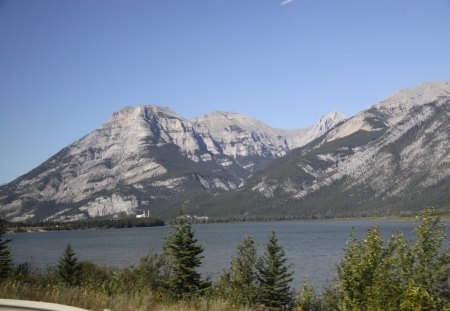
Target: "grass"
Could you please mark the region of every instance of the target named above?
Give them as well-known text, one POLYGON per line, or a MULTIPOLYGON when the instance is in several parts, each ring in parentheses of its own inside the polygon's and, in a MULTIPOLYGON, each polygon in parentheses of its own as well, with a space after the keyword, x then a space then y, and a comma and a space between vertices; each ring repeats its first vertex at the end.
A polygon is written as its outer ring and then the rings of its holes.
POLYGON ((7 299, 13 299, 39 301, 55 303, 73 306, 94 311, 104 311, 105 309, 113 311, 226 311, 230 310, 243 311, 248 311, 257 310, 252 308, 231 306, 229 302, 219 299, 200 298, 189 301, 181 301, 173 302, 161 295, 147 290, 111 295, 100 292, 90 291, 85 288, 75 287, 67 287, 63 285, 35 286, 21 282, 12 280, 6 280, 0 284, 0 297, 7 299))

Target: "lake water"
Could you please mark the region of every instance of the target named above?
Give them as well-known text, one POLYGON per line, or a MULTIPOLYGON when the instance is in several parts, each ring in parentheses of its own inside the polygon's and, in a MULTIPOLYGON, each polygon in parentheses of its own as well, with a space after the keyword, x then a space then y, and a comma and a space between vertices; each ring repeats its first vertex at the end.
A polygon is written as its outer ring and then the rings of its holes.
MULTIPOLYGON (((361 220, 300 221, 244 223, 212 224, 193 225, 195 235, 204 248, 204 259, 200 270, 204 276, 209 276, 216 279, 221 272, 228 267, 237 245, 248 235, 254 237, 260 244, 259 249, 261 253, 270 231, 274 230, 278 234, 279 242, 284 248, 289 261, 293 266, 295 274, 293 286, 299 288, 306 277, 316 289, 320 290, 330 282, 336 275, 336 265, 342 257, 346 242, 352 229, 356 229, 357 236, 361 237, 373 225, 378 225, 383 236, 387 239, 393 233, 397 231, 402 232, 406 237, 413 239, 414 235, 412 230, 416 223, 409 221, 401 221, 385 220, 381 221, 361 220)), ((150 252, 161 252, 165 236, 174 229, 168 227, 153 227, 149 228, 114 229, 100 230, 82 230, 70 231, 8 234, 8 238, 12 238, 11 246, 13 258, 16 263, 28 261, 41 268, 57 263, 58 259, 62 254, 67 243, 71 243, 79 259, 90 259, 97 263, 120 267, 133 265, 150 252)), ((444 220, 449 234, 450 220, 444 220)))

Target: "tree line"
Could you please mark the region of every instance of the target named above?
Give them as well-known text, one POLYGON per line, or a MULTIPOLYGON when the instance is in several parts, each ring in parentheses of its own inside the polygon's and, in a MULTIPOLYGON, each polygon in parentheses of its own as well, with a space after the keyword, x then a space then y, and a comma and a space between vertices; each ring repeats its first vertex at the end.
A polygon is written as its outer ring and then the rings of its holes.
MULTIPOLYGON (((198 270, 203 258, 203 248, 196 239, 188 218, 180 215, 174 225, 174 230, 165 238, 164 249, 161 254, 152 254, 142 259, 136 267, 117 269, 97 265, 88 261, 79 261, 69 243, 57 264, 43 272, 35 270, 28 264, 13 265, 8 245, 9 241, 0 236, 0 295, 25 299, 40 291, 76 291, 78 296, 87 295, 93 300, 112 299, 125 294, 128 308, 134 300, 131 310, 152 310, 153 303, 160 302, 167 304, 183 302, 196 305, 195 310, 215 310, 211 302, 223 301, 220 310, 290 310, 317 311, 340 310, 344 311, 395 310, 409 311, 418 310, 450 310, 450 249, 442 247, 446 237, 444 224, 429 209, 421 218, 421 222, 415 229, 416 241, 409 241, 398 232, 385 242, 376 226, 367 231, 364 238, 360 240, 352 234, 347 242, 342 260, 337 266, 337 278, 320 295, 306 282, 298 293, 292 288, 293 272, 275 232, 270 232, 262 254, 258 256, 258 245, 252 237, 246 237, 237 247, 229 267, 216 282, 202 278, 198 270), (24 293, 26 288, 30 288, 30 292, 24 293)), ((92 301, 87 307, 99 310, 105 306, 92 301)), ((114 304, 107 307, 114 310, 114 304)))
POLYGON ((91 219, 68 222, 45 222, 25 223, 21 222, 17 223, 7 223, 8 227, 14 232, 26 232, 26 229, 33 230, 41 229, 47 231, 77 230, 96 229, 126 228, 139 227, 143 227, 164 226, 165 222, 160 219, 152 217, 144 218, 127 217, 118 219, 100 218, 91 219))

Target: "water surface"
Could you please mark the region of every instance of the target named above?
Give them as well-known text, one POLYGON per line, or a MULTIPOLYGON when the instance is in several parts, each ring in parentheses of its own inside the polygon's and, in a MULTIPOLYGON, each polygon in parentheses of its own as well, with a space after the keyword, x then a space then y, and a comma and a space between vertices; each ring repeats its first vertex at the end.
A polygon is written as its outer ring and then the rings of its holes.
MULTIPOLYGON (((379 225, 381 233, 386 239, 393 233, 397 231, 402 232, 406 237, 413 239, 414 235, 412 229, 418 223, 410 221, 385 220, 381 221, 367 220, 328 220, 326 221, 299 221, 277 222, 238 223, 193 225, 195 235, 204 248, 204 259, 200 270, 204 276, 209 276, 216 279, 221 272, 228 267, 237 245, 248 235, 254 237, 259 243, 259 251, 263 252, 263 247, 271 230, 276 231, 280 243, 284 248, 295 273, 293 285, 298 289, 306 278, 319 290, 326 286, 336 275, 336 265, 342 257, 346 242, 352 229, 355 228, 358 237, 362 237, 365 232, 373 225, 379 225)), ((88 259, 100 264, 104 264, 119 267, 134 265, 144 256, 151 252, 161 252, 165 236, 174 229, 168 227, 64 231, 58 232, 48 232, 13 234, 7 235, 13 239, 11 245, 13 258, 16 263, 28 261, 41 268, 56 264, 62 254, 67 243, 71 243, 79 259, 88 259)), ((445 220, 447 227, 447 235, 450 225, 450 220, 445 220)))

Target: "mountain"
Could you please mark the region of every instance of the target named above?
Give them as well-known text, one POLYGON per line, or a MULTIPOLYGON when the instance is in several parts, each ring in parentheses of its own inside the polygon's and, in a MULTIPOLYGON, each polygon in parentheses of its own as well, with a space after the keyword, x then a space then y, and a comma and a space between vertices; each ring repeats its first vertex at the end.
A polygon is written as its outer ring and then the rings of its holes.
POLYGON ((393 215, 411 215, 427 206, 434 206, 448 213, 450 209, 450 81, 440 81, 402 90, 350 118, 346 118, 340 113, 329 113, 308 129, 290 130, 275 129, 257 120, 233 112, 213 112, 188 121, 167 108, 148 106, 129 107, 113 114, 107 123, 62 150, 33 170, 10 183, 0 187, 0 216, 13 221, 66 221, 100 216, 109 217, 149 212, 152 216, 164 218, 173 217, 180 206, 184 205, 187 213, 218 218, 286 218, 291 217, 314 218, 393 215))
POLYGON ((8 184, 0 187, 0 212, 2 217, 14 221, 64 221, 84 219, 91 217, 135 214, 146 211, 157 217, 171 217, 182 204, 213 197, 238 188, 246 178, 259 169, 266 167, 271 161, 284 155, 291 150, 314 140, 345 118, 341 113, 332 113, 321 118, 318 123, 307 129, 295 130, 274 129, 257 120, 236 113, 215 112, 190 120, 185 119, 169 109, 155 106, 139 106, 126 108, 113 114, 107 123, 62 150, 36 168, 8 184))
POLYGON ((434 206, 449 213, 450 206, 450 80, 432 83, 427 83, 414 88, 402 90, 377 104, 338 124, 323 135, 302 147, 292 150, 284 156, 273 161, 264 169, 254 174, 235 192, 200 202, 195 207, 197 212, 219 217, 230 215, 253 218, 281 216, 310 218, 394 215, 411 215, 427 206, 434 206))

